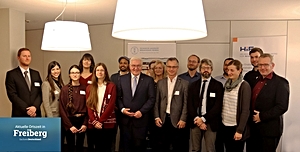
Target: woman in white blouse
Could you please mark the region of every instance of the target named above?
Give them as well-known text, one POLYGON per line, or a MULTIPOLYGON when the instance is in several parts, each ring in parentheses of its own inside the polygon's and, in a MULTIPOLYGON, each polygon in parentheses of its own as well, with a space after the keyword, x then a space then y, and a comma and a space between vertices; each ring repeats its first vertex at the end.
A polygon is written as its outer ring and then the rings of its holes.
POLYGON ((104 63, 98 63, 95 67, 93 71, 92 84, 87 87, 86 92, 87 105, 89 120, 88 124, 87 137, 88 147, 89 151, 93 151, 110 152, 112 143, 115 135, 115 130, 116 120, 115 113, 116 91, 116 87, 114 83, 110 82, 108 71, 104 63))

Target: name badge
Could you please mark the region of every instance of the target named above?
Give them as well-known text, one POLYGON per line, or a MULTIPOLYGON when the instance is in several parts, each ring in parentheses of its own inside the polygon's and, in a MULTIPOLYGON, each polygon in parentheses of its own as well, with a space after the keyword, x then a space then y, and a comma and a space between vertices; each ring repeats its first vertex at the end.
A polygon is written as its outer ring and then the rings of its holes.
POLYGON ((215 93, 210 93, 209 96, 212 97, 216 97, 215 93))
POLYGON ((54 94, 58 94, 60 93, 56 90, 55 89, 54 94))
POLYGON ((92 81, 89 80, 87 83, 88 84, 92 84, 92 81))
POLYGON ((84 92, 86 91, 81 90, 80 89, 80 94, 83 95, 87 94, 84 92))
POLYGON ((108 99, 110 99, 111 95, 109 93, 108 95, 108 99))
POLYGON ((179 91, 175 91, 174 95, 179 95, 179 91))
POLYGON ((40 87, 40 83, 38 82, 34 82, 34 86, 36 87, 40 87))

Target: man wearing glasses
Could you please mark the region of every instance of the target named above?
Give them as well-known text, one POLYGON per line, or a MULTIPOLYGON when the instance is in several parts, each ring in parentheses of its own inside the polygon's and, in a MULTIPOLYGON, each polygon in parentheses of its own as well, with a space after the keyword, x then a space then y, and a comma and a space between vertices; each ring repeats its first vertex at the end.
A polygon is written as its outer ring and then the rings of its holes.
POLYGON ((152 109, 155 103, 155 95, 154 82, 153 78, 140 72, 142 71, 142 61, 140 58, 132 57, 130 60, 130 73, 120 76, 120 80, 118 84, 118 107, 122 113, 119 120, 120 124, 121 138, 124 152, 139 152, 147 150, 145 144, 149 118, 152 109))
POLYGON ((179 77, 185 80, 189 81, 189 84, 198 80, 201 79, 201 76, 199 72, 197 72, 198 66, 199 68, 200 59, 197 55, 193 54, 188 57, 188 61, 187 65, 188 71, 179 75, 178 77, 179 77))
POLYGON ((157 91, 156 100, 154 108, 154 113, 155 123, 158 128, 159 133, 161 141, 159 143, 163 144, 158 147, 161 147, 160 152, 166 152, 170 151, 170 146, 174 147, 173 148, 173 152, 188 152, 188 148, 184 145, 189 141, 185 137, 186 132, 187 110, 187 105, 188 81, 178 77, 177 73, 179 66, 179 61, 175 58, 169 58, 166 63, 166 67, 168 76, 157 82, 157 91))
POLYGON ((255 128, 256 132, 253 132, 252 128, 251 137, 254 143, 251 151, 260 152, 275 152, 282 134, 283 132, 283 114, 288 110, 289 100, 289 83, 286 79, 282 77, 277 75, 273 70, 275 65, 273 62, 273 56, 270 54, 263 54, 259 57, 258 64, 258 70, 261 75, 258 80, 252 91, 252 112, 254 113, 252 119, 254 123, 253 127, 255 128))

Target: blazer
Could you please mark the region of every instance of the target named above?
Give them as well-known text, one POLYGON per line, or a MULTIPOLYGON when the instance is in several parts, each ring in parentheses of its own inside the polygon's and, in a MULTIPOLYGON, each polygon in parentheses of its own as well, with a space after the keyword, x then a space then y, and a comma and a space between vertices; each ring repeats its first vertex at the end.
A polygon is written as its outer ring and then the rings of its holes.
POLYGON ((154 105, 155 101, 155 95, 154 82, 153 78, 149 76, 142 73, 140 75, 134 96, 132 96, 131 83, 131 73, 128 73, 128 74, 120 76, 120 78, 118 86, 118 105, 120 110, 122 110, 122 108, 130 108, 130 111, 133 112, 139 111, 142 113, 142 117, 140 118, 129 117, 129 116, 122 114, 120 117, 120 123, 123 125, 127 125, 129 121, 131 121, 135 127, 147 127, 148 125, 150 112, 154 105))
POLYGON ((41 88, 42 80, 41 80, 39 72, 30 68, 31 89, 30 91, 28 87, 22 72, 20 68, 18 67, 14 69, 7 72, 6 75, 5 83, 6 87, 7 95, 12 104, 12 117, 28 117, 26 108, 33 106, 36 108, 36 117, 41 117, 40 106, 42 102, 42 95, 41 88))
MULTIPOLYGON (((221 119, 221 115, 223 103, 224 88, 222 83, 211 77, 210 81, 209 81, 206 93, 206 112, 203 116, 206 120, 205 124, 209 124, 212 130, 213 131, 217 131, 220 125, 221 119)), ((187 102, 188 112, 189 116, 191 119, 189 123, 192 128, 197 127, 194 123, 194 118, 198 116, 202 117, 201 113, 202 101, 199 96, 200 96, 200 90, 202 82, 202 80, 200 79, 190 85, 188 93, 188 104, 187 102), (199 109, 199 115, 197 112, 198 107, 199 109)))
POLYGON ((261 122, 257 123, 256 124, 262 136, 266 136, 275 137, 281 136, 283 131, 283 119, 282 115, 288 110, 289 100, 289 93, 290 95, 289 87, 289 83, 285 78, 281 77, 274 73, 272 79, 268 79, 266 83, 259 93, 257 97, 254 105, 255 109, 256 110, 260 112, 259 115, 261 122))
MULTIPOLYGON (((103 128, 114 128, 116 124, 116 122, 104 123, 109 119, 114 119, 116 118, 114 114, 116 97, 117 97, 116 92, 116 87, 114 83, 110 82, 106 84, 106 89, 104 95, 103 102, 101 108, 101 112, 100 118, 97 113, 94 109, 87 107, 88 111, 89 121, 88 127, 90 128, 94 128, 94 125, 97 121, 103 124, 103 128), (107 108, 106 106, 104 110, 104 105, 105 100, 108 103, 107 108)), ((90 93, 91 85, 89 85, 86 90, 86 101, 89 97, 90 93)))
POLYGON ((54 83, 53 81, 55 90, 54 92, 55 98, 53 101, 51 93, 51 88, 50 84, 48 80, 45 80, 42 84, 42 97, 43 101, 41 105, 41 111, 42 117, 58 117, 60 116, 59 111, 59 97, 60 89, 55 82, 54 83))
MULTIPOLYGON (((179 77, 178 76, 174 87, 173 94, 171 101, 170 112, 170 117, 173 127, 177 128, 177 123, 181 120, 185 122, 187 121, 187 108, 188 88, 189 82, 179 77)), ((157 92, 155 105, 154 110, 154 118, 159 118, 162 120, 162 124, 166 123, 165 122, 166 115, 166 111, 168 100, 168 77, 167 77, 158 81, 157 86, 157 92)))

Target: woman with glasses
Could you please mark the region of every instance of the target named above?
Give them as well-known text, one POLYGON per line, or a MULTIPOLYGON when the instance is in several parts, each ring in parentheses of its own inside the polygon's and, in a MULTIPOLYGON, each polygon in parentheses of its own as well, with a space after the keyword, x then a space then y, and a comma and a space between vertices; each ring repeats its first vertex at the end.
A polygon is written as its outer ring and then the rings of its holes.
POLYGON ((66 131, 66 137, 68 149, 68 151, 72 152, 77 151, 83 151, 83 145, 84 141, 85 133, 87 126, 88 118, 86 104, 86 96, 85 89, 86 91, 86 86, 79 83, 80 74, 81 72, 80 68, 76 65, 72 65, 69 70, 69 72, 70 82, 61 89, 60 98, 60 106, 59 108, 62 121, 62 125, 66 131), (75 141, 76 139, 76 143, 75 145, 75 141))
POLYGON ((226 151, 231 152, 243 152, 245 140, 249 137, 249 130, 247 122, 249 117, 250 112, 251 90, 250 86, 247 82, 243 80, 242 71, 242 63, 237 60, 231 60, 228 65, 228 79, 225 84, 225 88, 223 101, 222 116, 222 129, 219 131, 223 139, 222 140, 225 145, 226 151))
POLYGON ((116 91, 116 87, 114 83, 110 82, 108 71, 106 65, 103 63, 98 63, 94 68, 92 80, 92 84, 87 87, 87 96, 86 94, 88 112, 89 120, 88 124, 87 137, 89 151, 93 151, 110 152, 112 143, 114 141, 116 120, 115 113, 116 91))

